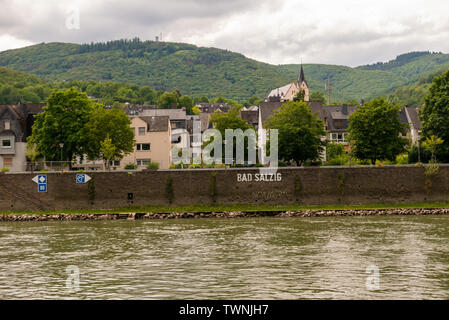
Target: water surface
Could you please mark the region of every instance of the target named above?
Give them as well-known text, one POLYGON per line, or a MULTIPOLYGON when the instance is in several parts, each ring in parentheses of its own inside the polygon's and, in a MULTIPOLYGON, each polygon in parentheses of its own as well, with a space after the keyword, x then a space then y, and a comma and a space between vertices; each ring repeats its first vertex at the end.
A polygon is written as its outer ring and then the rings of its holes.
POLYGON ((0 222, 0 299, 252 299, 449 299, 449 216, 385 217, 268 218, 156 220, 61 222, 0 222), (80 272, 80 284, 78 292, 66 287, 68 266, 76 266, 80 272), (379 290, 369 290, 366 285, 368 275, 365 269, 371 265, 379 268, 379 290))

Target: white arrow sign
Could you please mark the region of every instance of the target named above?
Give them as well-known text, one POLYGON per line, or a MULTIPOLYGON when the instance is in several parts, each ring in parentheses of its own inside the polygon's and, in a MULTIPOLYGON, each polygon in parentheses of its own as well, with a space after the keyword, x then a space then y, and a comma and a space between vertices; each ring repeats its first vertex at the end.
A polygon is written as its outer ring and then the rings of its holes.
POLYGON ((47 179, 46 175, 39 175, 35 176, 32 180, 34 182, 40 184, 45 184, 47 183, 47 179))

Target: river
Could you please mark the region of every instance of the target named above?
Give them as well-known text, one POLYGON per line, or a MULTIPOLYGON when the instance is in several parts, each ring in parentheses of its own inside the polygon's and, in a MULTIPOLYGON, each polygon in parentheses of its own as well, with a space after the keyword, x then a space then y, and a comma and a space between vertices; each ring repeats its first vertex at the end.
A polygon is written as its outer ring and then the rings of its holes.
POLYGON ((202 219, 62 222, 0 222, 0 299, 449 299, 449 216, 382 216, 374 217, 277 218, 202 219))

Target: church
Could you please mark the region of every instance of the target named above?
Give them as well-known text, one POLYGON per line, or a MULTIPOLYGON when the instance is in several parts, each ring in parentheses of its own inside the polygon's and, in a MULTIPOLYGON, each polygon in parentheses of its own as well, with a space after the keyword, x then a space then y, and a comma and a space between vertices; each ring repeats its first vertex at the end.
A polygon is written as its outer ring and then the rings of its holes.
POLYGON ((309 102, 309 90, 308 85, 305 79, 304 72, 302 64, 301 64, 298 78, 297 82, 293 81, 290 83, 281 87, 271 90, 268 96, 265 100, 267 102, 279 102, 292 101, 300 91, 304 92, 304 101, 309 102))

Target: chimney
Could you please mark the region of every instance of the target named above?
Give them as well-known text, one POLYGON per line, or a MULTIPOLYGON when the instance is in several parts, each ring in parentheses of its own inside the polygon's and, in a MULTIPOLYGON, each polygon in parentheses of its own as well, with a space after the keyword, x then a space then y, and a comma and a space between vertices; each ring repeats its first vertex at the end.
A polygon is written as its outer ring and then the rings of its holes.
POLYGON ((347 115, 348 113, 348 106, 345 104, 343 104, 342 107, 342 114, 347 115))

